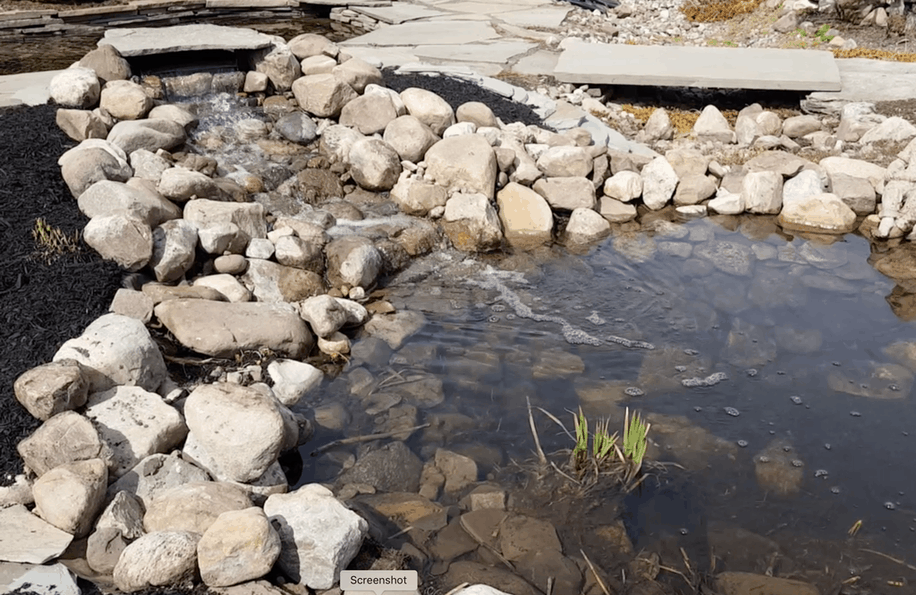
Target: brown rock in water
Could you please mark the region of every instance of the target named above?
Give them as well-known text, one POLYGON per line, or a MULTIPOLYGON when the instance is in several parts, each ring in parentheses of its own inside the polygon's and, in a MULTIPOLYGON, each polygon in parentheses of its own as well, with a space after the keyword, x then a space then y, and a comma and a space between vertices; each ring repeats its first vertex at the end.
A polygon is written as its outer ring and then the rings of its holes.
POLYGON ((797 456, 792 446, 784 441, 774 440, 762 451, 754 457, 756 478, 761 489, 783 497, 797 494, 800 489, 804 473, 804 463, 797 456))
POLYGON ((815 586, 805 582, 762 575, 740 572, 723 572, 716 577, 716 588, 723 595, 820 595, 819 591, 815 586))

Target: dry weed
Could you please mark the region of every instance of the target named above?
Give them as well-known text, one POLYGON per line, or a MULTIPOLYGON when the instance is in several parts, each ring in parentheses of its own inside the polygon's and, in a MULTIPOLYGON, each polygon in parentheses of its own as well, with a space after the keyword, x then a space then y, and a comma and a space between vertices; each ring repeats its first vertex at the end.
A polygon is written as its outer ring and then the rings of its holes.
MULTIPOLYGON (((680 134, 687 134, 691 132, 701 112, 675 109, 667 109, 669 118, 676 131, 680 134)), ((631 104, 622 104, 621 109, 625 112, 632 114, 643 126, 658 107, 647 107, 635 106, 631 104)), ((722 113, 729 122, 731 126, 734 126, 737 118, 738 112, 734 110, 722 110, 722 113)))
POLYGON ((709 2, 703 2, 699 0, 689 0, 680 8, 684 15, 692 22, 712 22, 725 21, 739 15, 753 13, 763 0, 720 0, 709 2))
POLYGON ((866 58, 868 59, 901 62, 916 62, 916 53, 908 52, 897 52, 860 47, 851 50, 835 49, 833 51, 835 58, 841 59, 856 58, 866 58))

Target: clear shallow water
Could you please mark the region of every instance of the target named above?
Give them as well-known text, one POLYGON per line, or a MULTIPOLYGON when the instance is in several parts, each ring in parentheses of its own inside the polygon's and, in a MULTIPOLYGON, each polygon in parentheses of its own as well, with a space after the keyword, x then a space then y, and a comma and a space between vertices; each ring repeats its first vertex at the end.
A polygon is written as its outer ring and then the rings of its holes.
MULTIPOLYGON (((905 557, 916 555, 916 483, 912 453, 916 436, 916 413, 911 402, 912 372, 890 365, 891 378, 872 378, 875 365, 896 363, 884 350, 895 342, 916 340, 913 323, 897 319, 885 299, 895 284, 868 266, 869 243, 853 235, 834 242, 781 237, 765 218, 731 219, 724 226, 706 219, 682 224, 657 224, 657 231, 616 235, 581 256, 559 250, 530 257, 513 257, 502 264, 518 269, 510 273, 452 252, 415 265, 390 284, 389 297, 398 307, 423 310, 429 321, 386 366, 370 367, 380 378, 392 370, 421 370, 442 380, 445 401, 418 414, 418 420, 458 414, 474 421, 445 436, 427 431, 412 439, 421 457, 444 445, 474 456, 485 470, 531 458, 534 446, 527 423, 526 397, 571 424, 570 411, 581 405, 590 416, 620 419, 625 405, 645 412, 653 423, 651 457, 683 464, 711 519, 727 520, 759 533, 792 532, 824 539, 841 539, 856 520, 864 519, 862 534, 905 557), (791 447, 782 465, 802 471, 797 491, 783 497, 761 485, 755 472, 782 451, 782 444, 791 447), (682 381, 717 374, 710 386, 689 389, 682 381)), ((568 439, 544 416, 538 421, 545 450, 568 448, 568 439)), ((647 536, 683 530, 684 518, 676 514, 643 528, 647 536)), ((330 385, 326 400, 350 398, 345 376, 330 385)), ((359 401, 350 401, 356 427, 361 418, 359 401)))

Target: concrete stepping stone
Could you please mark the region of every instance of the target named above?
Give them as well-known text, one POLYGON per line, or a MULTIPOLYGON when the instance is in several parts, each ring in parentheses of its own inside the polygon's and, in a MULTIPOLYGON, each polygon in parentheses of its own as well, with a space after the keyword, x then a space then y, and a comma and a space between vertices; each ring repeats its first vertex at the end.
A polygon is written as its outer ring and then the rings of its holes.
POLYGON ((155 28, 128 28, 107 30, 99 45, 112 45, 125 57, 152 55, 175 52, 211 50, 235 51, 240 50, 254 50, 268 47, 272 44, 271 37, 251 29, 205 24, 155 28))
POLYGON ((30 512, 22 505, 15 505, 0 511, 0 545, 0 561, 41 564, 57 557, 69 546, 74 536, 53 526, 30 512))
POLYGON ((383 27, 364 35, 342 42, 341 46, 362 45, 387 46, 414 46, 422 44, 450 45, 455 44, 465 44, 495 39, 501 37, 489 23, 479 21, 461 20, 444 20, 440 21, 424 21, 410 22, 395 26, 383 27))
POLYGON ((553 74, 559 81, 580 84, 609 84, 651 86, 665 86, 813 91, 839 91, 842 87, 838 68, 831 52, 786 49, 720 48, 680 46, 644 46, 621 44, 593 44, 571 39, 563 43, 563 50, 553 74))
POLYGON ((916 63, 890 62, 861 58, 836 60, 842 85, 842 90, 819 90, 811 94, 802 102, 804 107, 813 111, 840 114, 843 104, 851 102, 874 102, 904 100, 916 98, 916 63))
POLYGON ((538 44, 521 41, 507 40, 500 41, 454 45, 422 45, 415 48, 413 53, 422 58, 440 60, 468 62, 479 62, 505 64, 517 55, 524 54, 537 46, 538 44))
POLYGON ((506 23, 522 27, 555 28, 559 27, 571 11, 572 8, 549 6, 536 8, 522 11, 516 11, 498 14, 497 18, 506 23))
POLYGON ((421 5, 408 3, 396 2, 390 6, 374 7, 349 7, 356 12, 373 18, 381 22, 392 24, 400 24, 406 22, 418 20, 426 18, 448 15, 449 13, 444 11, 425 7, 421 5))

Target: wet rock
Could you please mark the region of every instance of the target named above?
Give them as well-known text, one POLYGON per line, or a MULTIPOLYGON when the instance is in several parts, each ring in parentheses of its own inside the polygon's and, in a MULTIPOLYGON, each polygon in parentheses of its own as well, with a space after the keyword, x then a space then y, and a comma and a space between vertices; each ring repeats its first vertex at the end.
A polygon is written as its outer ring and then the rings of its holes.
POLYGON ((472 194, 456 193, 446 202, 443 226, 445 232, 451 242, 457 249, 467 252, 486 252, 497 249, 501 246, 503 238, 500 220, 495 210, 490 203, 487 194, 472 194))
POLYGON ((247 271, 241 276, 241 281, 250 288, 257 301, 266 303, 289 302, 296 302, 318 294, 324 293, 326 289, 321 275, 313 271, 283 265, 260 258, 249 258, 247 271))
POLYGON ((274 42, 266 49, 257 51, 251 62, 255 71, 266 74, 275 91, 279 93, 288 91, 292 88, 293 82, 299 78, 301 74, 299 62, 289 46, 280 37, 274 37, 274 42))
POLYGON ((420 179, 401 176, 396 185, 391 189, 390 196, 404 213, 411 215, 422 216, 427 215, 429 211, 438 207, 444 207, 448 198, 447 190, 441 186, 429 183, 420 179))
POLYGON ((372 286, 381 271, 382 260, 378 251, 368 238, 353 235, 342 237, 331 241, 325 248, 327 260, 327 278, 335 286, 348 285, 352 287, 361 287, 366 288, 372 286))
POLYGON ((460 521, 456 518, 449 522, 447 526, 439 531, 429 544, 429 549, 430 553, 435 559, 445 561, 450 561, 463 555, 473 551, 479 546, 478 542, 467 533, 462 527, 460 521))
POLYGON ((99 527, 89 537, 86 544, 86 562, 92 570, 100 574, 108 575, 112 574, 123 551, 130 542, 124 537, 119 530, 111 527, 99 527))
POLYGON ((204 481, 206 482, 190 482, 157 493, 146 505, 147 509, 143 520, 145 530, 149 533, 160 531, 187 531, 203 535, 223 512, 248 509, 252 505, 248 495, 239 487, 223 482, 204 481))
MULTIPOLYGON (((497 193, 497 201, 499 216, 504 232, 506 240, 512 245, 522 248, 531 248, 550 242, 552 238, 553 222, 553 214, 547 201, 539 194, 533 190, 511 181, 497 193)), ((583 179, 591 189, 591 184, 587 179, 583 179)))
POLYGON ((897 341, 884 348, 883 352, 897 363, 907 368, 911 371, 916 372, 916 343, 908 341, 897 341))
POLYGON ((600 201, 599 212, 589 208, 578 208, 573 211, 566 226, 564 240, 567 245, 586 244, 595 242, 607 236, 610 232, 610 223, 622 218, 628 221, 636 217, 636 210, 632 207, 632 215, 626 212, 630 206, 605 197, 600 201))
POLYGON ((165 119, 146 119, 142 120, 126 120, 116 123, 109 132, 107 139, 111 144, 119 148, 128 155, 139 149, 145 149, 154 153, 161 149, 170 150, 183 144, 186 139, 185 129, 181 124, 165 119))
POLYGON ((822 193, 784 206, 778 217, 779 224, 786 230, 807 232, 837 234, 847 233, 855 229, 856 215, 847 205, 834 194, 822 193))
POLYGON ((276 353, 295 358, 305 356, 314 344, 313 336, 292 305, 281 303, 233 303, 191 299, 178 299, 161 302, 155 309, 156 316, 175 336, 182 344, 200 353, 220 357, 232 357, 241 350, 267 347, 276 353))
POLYGON ((749 323, 738 318, 734 318, 722 355, 728 362, 736 366, 745 367, 762 367, 775 360, 777 354, 776 343, 767 328, 749 323))
POLYGON ((441 404, 445 399, 442 380, 433 376, 412 378, 412 382, 399 387, 398 393, 408 402, 414 406, 425 409, 431 408, 441 404))
POLYGON ((304 76, 295 80, 292 84, 292 91, 300 107, 312 115, 323 118, 334 118, 338 117, 344 105, 358 96, 356 92, 345 80, 331 73, 304 76))
POLYGON ((737 447, 733 442, 725 440, 694 424, 687 417, 656 414, 648 414, 645 419, 652 424, 652 433, 657 441, 665 446, 665 450, 659 450, 650 444, 647 457, 654 458, 674 457, 679 463, 690 469, 696 470, 705 469, 710 460, 715 457, 732 455, 737 451, 737 447))
POLYGON ((62 531, 28 511, 21 503, 0 510, 0 522, 4 528, 0 535, 0 560, 32 564, 42 564, 57 557, 64 552, 73 539, 73 535, 62 531))
POLYGON ((118 589, 127 593, 141 590, 153 586, 164 586, 173 585, 192 578, 196 569, 197 554, 196 550, 200 535, 184 531, 160 531, 142 536, 124 549, 114 570, 113 577, 118 589))
POLYGON ((831 191, 858 215, 869 215, 875 212, 876 202, 876 194, 873 186, 867 179, 851 176, 841 173, 835 173, 830 177, 831 191))
POLYGON ((799 492, 804 476, 804 464, 798 457, 791 445, 781 440, 775 440, 754 457, 756 478, 761 489, 783 497, 792 496, 799 492))
POLYGON ((400 93, 400 97, 410 115, 415 117, 430 128, 434 134, 441 136, 445 129, 455 123, 455 116, 453 110, 447 102, 433 92, 417 88, 408 88, 400 93))
POLYGON ((95 71, 89 68, 81 67, 65 69, 53 77, 49 84, 49 90, 50 98, 57 104, 64 107, 83 109, 91 108, 98 102, 100 95, 100 83, 95 71))
POLYGON ((89 383, 79 363, 73 360, 60 360, 35 367, 19 376, 14 384, 14 393, 17 400, 35 418, 45 421, 57 414, 79 408, 85 404, 88 393, 89 383))
POLYGON ((719 270, 729 274, 740 276, 751 276, 753 261, 753 254, 747 246, 735 242, 725 241, 710 241, 695 247, 693 251, 695 255, 708 260, 719 270))
POLYGON ((188 396, 184 410, 187 425, 190 431, 189 441, 194 440, 206 453, 213 468, 207 469, 216 475, 240 482, 248 482, 257 479, 276 461, 287 440, 283 411, 275 398, 250 388, 224 383, 199 386, 188 396))
POLYGON ((433 179, 437 184, 453 190, 480 193, 490 199, 494 196, 497 172, 498 170, 495 152, 485 138, 479 135, 463 135, 440 140, 427 150, 425 158, 427 165, 426 177, 433 179))
POLYGON ((529 553, 554 551, 562 553, 562 546, 553 525, 543 520, 521 515, 511 515, 502 525, 499 536, 499 545, 501 553, 509 560, 515 562, 520 560, 529 553))
POLYGON ((476 462, 470 458, 441 448, 436 450, 435 461, 436 466, 441 472, 445 479, 444 489, 448 493, 456 493, 477 482, 478 470, 476 462))
POLYGON ((427 319, 421 312, 413 310, 403 310, 395 313, 384 315, 376 314, 365 324, 364 329, 369 335, 383 339, 393 349, 399 349, 408 338, 423 328, 427 324, 427 319))
POLYGON ((535 595, 539 592, 521 577, 500 567, 492 567, 477 562, 461 560, 451 564, 442 579, 445 588, 453 588, 465 584, 473 585, 456 592, 465 595, 497 595, 508 593, 515 595, 535 595))
POLYGON ((412 115, 402 115, 390 122, 385 128, 383 138, 397 152, 401 159, 415 163, 423 160, 429 148, 440 139, 428 126, 412 115))
POLYGON ((273 383, 273 392, 276 397, 283 405, 292 406, 299 402, 304 397, 319 386, 324 376, 320 370, 309 364, 293 360, 276 359, 268 365, 268 373, 273 383))
POLYGON ((838 369, 832 366, 827 375, 827 384, 832 390, 857 396, 880 399, 900 399, 908 397, 913 385, 913 373, 905 367, 898 364, 867 361, 865 362, 855 362, 838 369))
POLYGON ((37 479, 32 489, 38 516, 58 528, 77 537, 83 537, 89 534, 96 516, 102 505, 108 478, 107 463, 100 459, 91 459, 60 465, 47 472, 37 479))
POLYGON ((105 390, 116 385, 135 385, 150 391, 155 391, 166 377, 165 364, 157 344, 153 340, 143 323, 135 319, 115 314, 105 314, 91 323, 79 337, 65 342, 55 354, 54 361, 72 359, 83 365, 83 371, 89 380, 89 392, 105 390))
POLYGON ((264 511, 278 530, 282 545, 281 553, 278 561, 280 568, 296 582, 314 589, 329 589, 337 582, 340 570, 346 567, 357 553, 368 530, 368 523, 337 500, 329 490, 317 484, 308 484, 288 494, 270 496, 265 503, 264 511))
POLYGON ((419 488, 420 476, 423 464, 417 456, 403 442, 395 441, 389 443, 358 458, 354 466, 345 472, 339 479, 341 484, 352 483, 367 484, 382 492, 416 492, 419 488))
POLYGON ((187 429, 179 412, 165 403, 160 396, 138 387, 119 386, 106 391, 93 393, 88 400, 85 415, 98 427, 100 436, 108 445, 113 455, 111 463, 111 473, 113 477, 119 477, 133 468, 144 458, 153 454, 166 452, 183 441, 187 433, 187 429))
POLYGON ((774 595, 820 595, 819 590, 812 584, 800 581, 742 572, 728 571, 716 575, 716 588, 724 595, 751 595, 757 593, 770 593, 774 595))
POLYGON ((817 329, 812 329, 802 330, 783 326, 774 328, 774 337, 779 348, 796 353, 812 353, 819 350, 823 340, 821 331, 817 329))
POLYGON ((662 208, 666 205, 673 195, 678 182, 678 177, 674 169, 664 157, 657 157, 643 168, 641 173, 643 190, 642 195, 645 205, 652 210, 657 210, 662 208))
POLYGON ((574 561, 556 550, 530 551, 515 562, 518 573, 534 585, 547 585, 550 578, 557 593, 580 593, 583 582, 582 572, 574 561))
POLYGON ((279 536, 268 520, 263 510, 255 507, 237 511, 228 511, 221 514, 202 536, 197 545, 197 556, 202 580, 208 587, 225 587, 260 578, 269 572, 280 554, 281 545, 279 536))
POLYGON ((313 119, 301 112, 284 115, 275 123, 274 128, 282 137, 291 142, 306 145, 317 139, 317 126, 313 119))
POLYGON ((532 370, 533 377, 537 379, 552 379, 580 374, 585 371, 585 365, 582 359, 578 356, 560 349, 551 349, 540 352, 532 370))

